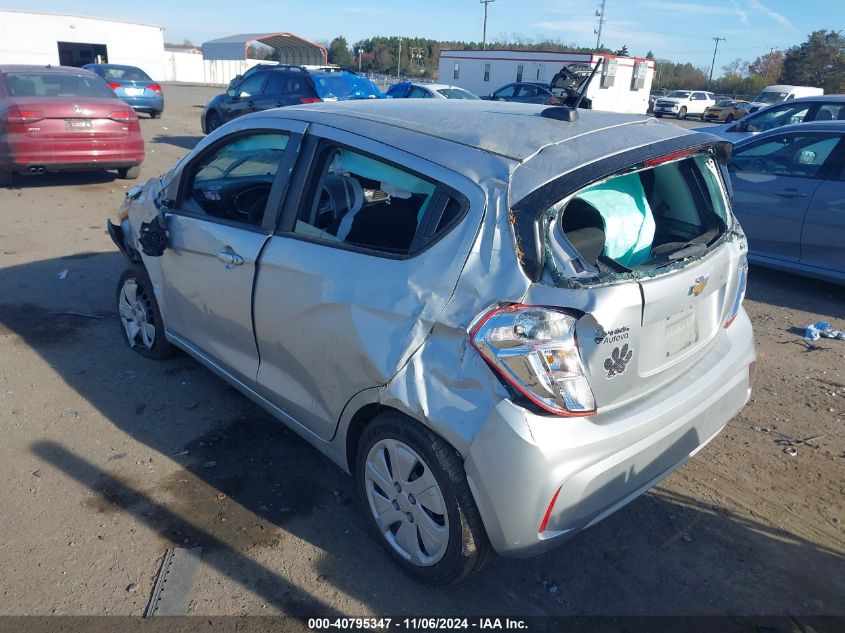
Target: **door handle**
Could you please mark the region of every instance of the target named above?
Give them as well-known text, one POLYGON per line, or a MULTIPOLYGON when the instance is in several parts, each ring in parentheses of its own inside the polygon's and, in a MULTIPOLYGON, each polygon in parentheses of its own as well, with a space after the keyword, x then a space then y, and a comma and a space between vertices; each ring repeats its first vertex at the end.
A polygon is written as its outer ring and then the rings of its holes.
POLYGON ((218 252, 216 256, 218 259, 226 264, 226 269, 231 269, 236 266, 242 265, 244 261, 243 257, 234 252, 231 248, 228 246, 218 252))
POLYGON ((249 107, 253 107, 255 105, 254 101, 248 101, 247 104, 249 107))
POLYGON ((784 190, 774 191, 772 193, 777 196, 790 199, 806 197, 807 194, 792 188, 788 188, 784 190))

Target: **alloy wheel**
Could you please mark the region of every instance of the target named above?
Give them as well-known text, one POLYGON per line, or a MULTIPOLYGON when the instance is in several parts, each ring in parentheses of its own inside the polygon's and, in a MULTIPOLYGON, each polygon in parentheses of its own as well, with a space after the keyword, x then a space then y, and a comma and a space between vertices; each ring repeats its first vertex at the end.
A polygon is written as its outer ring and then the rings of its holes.
POLYGON ((135 279, 130 278, 125 280, 120 292, 118 310, 130 347, 140 347, 147 350, 151 350, 155 342, 156 329, 155 324, 155 314, 152 302, 144 287, 138 284, 135 279))

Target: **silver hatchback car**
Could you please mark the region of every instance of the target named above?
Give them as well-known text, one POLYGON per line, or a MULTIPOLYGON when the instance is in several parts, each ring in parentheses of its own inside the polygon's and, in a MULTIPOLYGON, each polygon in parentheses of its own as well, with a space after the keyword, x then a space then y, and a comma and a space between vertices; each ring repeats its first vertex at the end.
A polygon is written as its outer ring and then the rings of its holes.
POLYGON ((161 359, 180 347, 246 394, 355 477, 366 522, 394 560, 415 578, 429 583, 453 583, 479 568, 491 550, 509 557, 543 552, 596 523, 662 480, 713 439, 748 400, 755 368, 752 326, 742 306, 746 280, 746 241, 731 213, 722 168, 730 147, 722 140, 649 119, 594 111, 483 101, 391 100, 317 104, 262 112, 237 119, 212 133, 162 177, 129 191, 111 236, 130 263, 115 293, 125 341, 142 356, 161 359))

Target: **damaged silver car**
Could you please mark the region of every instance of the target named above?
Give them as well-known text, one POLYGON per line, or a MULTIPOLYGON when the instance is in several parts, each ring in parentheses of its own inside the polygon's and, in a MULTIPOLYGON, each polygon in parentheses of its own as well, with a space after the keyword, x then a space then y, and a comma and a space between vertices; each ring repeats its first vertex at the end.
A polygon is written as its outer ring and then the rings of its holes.
POLYGON ((111 236, 130 263, 115 294, 124 338, 141 356, 161 359, 180 347, 261 405, 355 478, 367 524, 392 558, 417 580, 433 583, 455 582, 479 568, 489 553, 523 557, 547 550, 601 520, 659 482, 705 446, 748 401, 755 368, 752 327, 742 305, 746 280, 746 241, 731 212, 722 169, 730 144, 670 124, 612 113, 482 101, 391 100, 316 104, 247 115, 213 132, 163 176, 129 192, 111 236))

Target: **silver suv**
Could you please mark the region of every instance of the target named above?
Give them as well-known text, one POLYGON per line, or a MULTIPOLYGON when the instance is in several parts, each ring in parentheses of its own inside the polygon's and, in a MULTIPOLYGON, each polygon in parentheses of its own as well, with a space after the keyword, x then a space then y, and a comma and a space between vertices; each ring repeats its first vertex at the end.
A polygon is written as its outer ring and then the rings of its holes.
POLYGON ((455 582, 480 567, 490 550, 509 556, 530 556, 557 545, 604 518, 659 482, 713 439, 749 398, 755 365, 751 324, 742 306, 746 277, 746 242, 730 211, 721 165, 729 147, 723 140, 640 117, 554 107, 476 101, 393 100, 318 104, 247 115, 213 132, 163 176, 129 192, 111 236, 131 264, 120 279, 116 297, 124 340, 143 357, 164 358, 180 347, 265 408, 356 478, 363 513, 373 534, 403 569, 430 584, 455 582))

